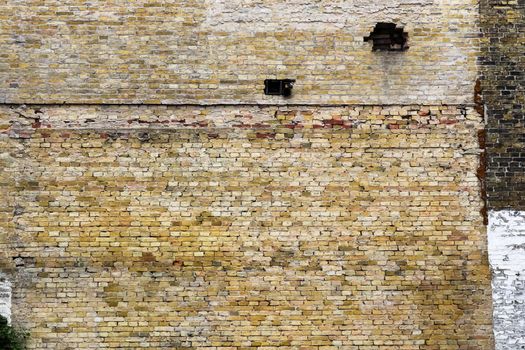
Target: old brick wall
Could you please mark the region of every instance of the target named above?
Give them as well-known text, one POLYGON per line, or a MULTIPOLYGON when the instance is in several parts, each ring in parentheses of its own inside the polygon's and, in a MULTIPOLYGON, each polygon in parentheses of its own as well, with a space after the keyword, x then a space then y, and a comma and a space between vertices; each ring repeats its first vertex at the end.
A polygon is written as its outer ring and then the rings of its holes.
POLYGON ((482 118, 471 108, 430 106, 356 107, 124 107, 75 106, 33 107, 7 106, 0 109, 1 141, 10 146, 2 159, 12 159, 1 171, 5 193, 12 198, 11 225, 2 249, 8 256, 3 260, 14 281, 13 310, 15 319, 32 330, 32 349, 126 348, 293 349, 491 349, 490 282, 480 186, 476 172, 480 165, 478 132, 483 128, 482 118))
POLYGON ((480 59, 483 79, 483 96, 487 110, 487 120, 489 164, 487 182, 489 205, 494 210, 511 208, 525 211, 525 65, 523 58, 525 51, 523 41, 525 30, 525 3, 521 1, 507 1, 483 0, 481 8, 481 21, 484 37, 480 59))
POLYGON ((12 288, 12 319, 31 331, 30 349, 218 349, 492 350, 491 290, 486 241, 484 190, 484 121, 474 97, 480 42, 478 2, 474 0, 308 1, 206 1, 145 0, 122 2, 33 0, 24 2, 7 0, 0 7, 0 177, 0 271, 12 288), (378 22, 393 22, 405 27, 410 48, 404 52, 372 52, 372 44, 364 41, 378 22), (298 79, 291 99, 263 95, 263 80, 269 78, 298 79))
POLYGON ((494 273, 493 283, 496 344, 498 350, 525 349, 525 324, 523 320, 525 313, 525 303, 523 295, 523 287, 525 283, 525 262, 523 258, 525 254, 525 98, 525 63, 523 59, 525 52, 524 42, 525 32, 525 1, 507 1, 482 0, 481 5, 481 27, 484 35, 480 59, 481 65, 483 99, 486 107, 488 168, 487 175, 487 185, 488 207, 490 211, 489 240, 491 244, 491 263, 494 273))
POLYGON ((477 76, 476 61, 479 37, 477 0, 357 0, 284 1, 234 0, 140 0, 121 2, 66 0, 7 0, 2 3, 0 19, 0 102, 15 103, 225 103, 251 102, 277 104, 289 103, 312 104, 321 103, 412 104, 471 103, 473 82, 477 76), (409 34, 410 55, 371 53, 371 45, 363 40, 381 20, 405 26, 409 34), (274 97, 265 97, 262 92, 264 79, 273 77, 297 79, 294 97, 287 101, 274 97))

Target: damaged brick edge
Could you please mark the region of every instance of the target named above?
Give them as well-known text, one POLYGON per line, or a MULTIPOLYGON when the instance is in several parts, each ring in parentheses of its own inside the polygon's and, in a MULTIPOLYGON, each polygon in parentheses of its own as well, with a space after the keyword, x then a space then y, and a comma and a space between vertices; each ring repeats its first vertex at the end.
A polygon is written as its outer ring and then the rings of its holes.
POLYGON ((0 133, 7 134, 17 138, 30 138, 34 131, 40 129, 68 130, 87 129, 95 130, 108 129, 128 130, 133 129, 164 129, 235 128, 267 129, 284 127, 290 129, 321 129, 325 128, 342 129, 385 129, 393 131, 399 129, 423 129, 438 126, 446 127, 462 122, 478 124, 482 121, 476 114, 474 108, 463 105, 433 105, 357 106, 323 107, 312 108, 307 106, 282 108, 278 106, 267 107, 255 106, 248 108, 231 107, 225 110, 221 107, 162 108, 152 111, 142 106, 128 107, 99 107, 87 106, 68 109, 68 113, 63 112, 64 106, 43 107, 11 106, 7 110, 0 107, 0 133), (92 117, 93 113, 101 112, 102 116, 92 117))
POLYGON ((480 192, 482 205, 480 212, 483 218, 483 224, 488 227, 489 221, 488 209, 487 180, 488 159, 486 143, 487 145, 487 127, 485 119, 485 105, 484 103, 481 79, 477 78, 474 88, 474 109, 479 115, 482 121, 483 128, 477 132, 479 148, 481 151, 479 158, 479 165, 476 174, 480 184, 480 192))
POLYGON ((485 128, 478 131, 478 139, 479 147, 481 151, 479 161, 479 165, 476 173, 478 179, 480 183, 480 193, 482 202, 482 206, 480 212, 483 218, 483 222, 486 227, 489 223, 488 214, 488 202, 486 186, 487 168, 487 161, 486 138, 487 132, 485 128))

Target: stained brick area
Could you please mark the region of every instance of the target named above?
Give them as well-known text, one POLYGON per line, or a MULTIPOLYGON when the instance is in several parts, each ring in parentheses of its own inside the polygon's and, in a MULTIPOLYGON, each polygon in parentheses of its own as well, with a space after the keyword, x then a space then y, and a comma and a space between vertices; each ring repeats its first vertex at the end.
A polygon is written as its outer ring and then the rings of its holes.
POLYGON ((483 81, 483 94, 487 108, 488 132, 488 162, 487 184, 489 204, 491 209, 512 209, 521 210, 525 208, 525 70, 523 38, 525 34, 525 3, 521 1, 496 1, 483 0, 481 4, 481 21, 484 38, 481 58, 483 81))
POLYGON ((212 108, 130 107, 59 107, 1 108, 0 137, 4 151, 1 160, 2 191, 8 199, 2 212, 9 217, 6 240, 1 241, 2 267, 14 276, 13 302, 14 318, 32 330, 32 349, 129 348, 264 349, 491 349, 490 282, 478 170, 480 147, 477 132, 483 128, 481 117, 471 108, 427 106, 308 108, 216 107, 212 108))

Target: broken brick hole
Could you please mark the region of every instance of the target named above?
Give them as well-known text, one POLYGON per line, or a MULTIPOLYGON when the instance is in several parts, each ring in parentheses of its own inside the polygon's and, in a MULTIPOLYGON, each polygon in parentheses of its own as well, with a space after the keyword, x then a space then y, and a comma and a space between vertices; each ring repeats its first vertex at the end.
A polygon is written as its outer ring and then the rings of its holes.
POLYGON ((377 23, 374 29, 369 36, 364 38, 364 41, 367 42, 371 41, 373 45, 372 51, 404 51, 409 48, 407 44, 408 38, 408 33, 404 32, 403 27, 399 27, 393 23, 387 23, 381 22, 377 23))

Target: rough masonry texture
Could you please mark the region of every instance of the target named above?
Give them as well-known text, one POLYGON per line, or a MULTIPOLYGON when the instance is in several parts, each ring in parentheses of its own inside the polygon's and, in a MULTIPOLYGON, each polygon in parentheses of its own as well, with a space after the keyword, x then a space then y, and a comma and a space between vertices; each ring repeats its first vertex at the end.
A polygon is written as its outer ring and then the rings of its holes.
POLYGON ((509 1, 482 0, 480 4, 481 15, 480 20, 483 37, 480 57, 482 81, 478 92, 485 102, 487 126, 487 155, 488 166, 486 179, 488 204, 491 220, 488 233, 491 244, 491 261, 494 272, 494 306, 496 341, 497 350, 525 349, 525 328, 522 321, 525 314, 525 302, 523 298, 523 289, 525 272, 521 257, 524 253, 523 239, 525 207, 525 68, 523 39, 525 34, 525 1, 509 1))
POLYGON ((487 180, 488 198, 491 209, 508 209, 525 210, 525 70, 523 38, 525 33, 525 3, 521 1, 492 1, 484 0, 481 4, 481 20, 484 37, 481 57, 483 80, 483 96, 486 102, 488 121, 487 127, 488 135, 488 156, 489 164, 487 180))
POLYGON ((477 0, 308 1, 165 1, 101 2, 36 0, 24 2, 9 0, 0 7, 0 172, 0 270, 12 286, 12 320, 31 331, 30 349, 210 349, 493 350, 491 283, 486 237, 485 172, 485 121, 476 85, 481 40, 477 0), (364 41, 378 22, 398 24, 409 34, 407 52, 372 52, 372 44, 364 41), (291 98, 263 95, 264 79, 297 79, 291 98))
POLYGON ((170 0, 165 1, 143 0, 119 2, 68 0, 33 0, 29 1, 5 0, 0 17, 0 102, 15 103, 228 103, 251 102, 279 104, 292 102, 304 104, 327 103, 378 103, 382 104, 471 103, 473 83, 477 75, 476 62, 479 38, 477 0, 411 0, 367 1, 332 0, 310 1, 170 0), (410 54, 379 54, 371 52, 371 44, 363 41, 380 21, 404 25, 409 33, 410 54), (262 81, 268 78, 297 78, 296 96, 286 102, 278 97, 264 97, 262 81))
POLYGON ((14 315, 32 329, 33 348, 73 349, 86 347, 149 348, 302 348, 491 349, 490 281, 479 183, 476 172, 480 164, 478 134, 483 121, 471 107, 400 107, 269 108, 69 107, 2 108, 3 142, 3 172, 13 220, 8 229, 7 269, 15 270, 14 315))

